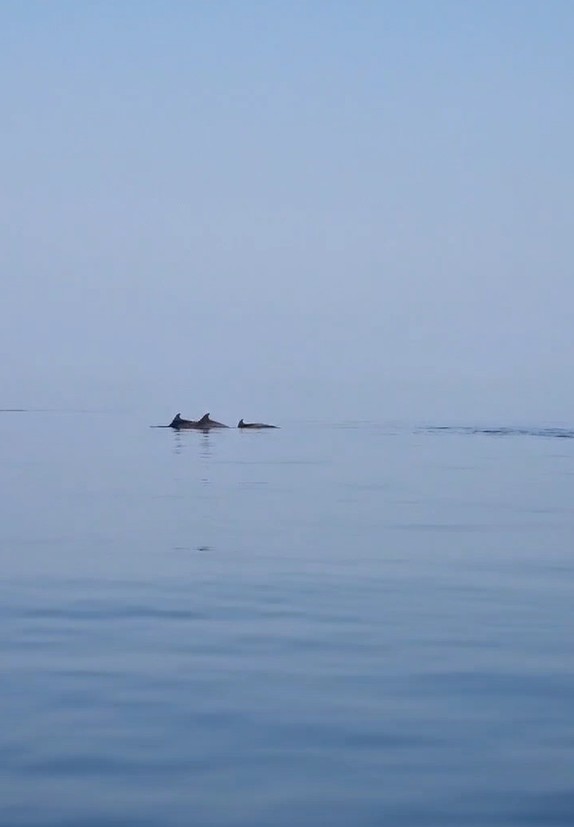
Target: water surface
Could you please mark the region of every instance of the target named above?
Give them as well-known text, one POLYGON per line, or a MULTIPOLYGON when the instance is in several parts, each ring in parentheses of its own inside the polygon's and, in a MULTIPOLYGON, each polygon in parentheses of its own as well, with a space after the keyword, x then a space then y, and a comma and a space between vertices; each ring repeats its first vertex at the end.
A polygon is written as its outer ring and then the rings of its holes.
POLYGON ((316 824, 405 827, 571 825, 574 817, 572 571, 574 442, 568 429, 385 424, 289 422, 279 431, 171 432, 127 416, 102 413, 7 411, 0 414, 0 539, 2 556, 0 810, 1 827, 277 827, 316 824))

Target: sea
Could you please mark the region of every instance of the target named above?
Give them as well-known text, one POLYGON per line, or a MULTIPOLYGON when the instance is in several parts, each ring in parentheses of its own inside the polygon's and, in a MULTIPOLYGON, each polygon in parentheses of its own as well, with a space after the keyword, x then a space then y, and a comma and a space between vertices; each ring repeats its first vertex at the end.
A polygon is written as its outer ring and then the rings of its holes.
POLYGON ((26 410, 0 412, 0 827, 503 827, 570 827, 574 822, 574 430, 544 424, 344 421, 287 421, 278 430, 175 432, 141 416, 119 412, 26 410))

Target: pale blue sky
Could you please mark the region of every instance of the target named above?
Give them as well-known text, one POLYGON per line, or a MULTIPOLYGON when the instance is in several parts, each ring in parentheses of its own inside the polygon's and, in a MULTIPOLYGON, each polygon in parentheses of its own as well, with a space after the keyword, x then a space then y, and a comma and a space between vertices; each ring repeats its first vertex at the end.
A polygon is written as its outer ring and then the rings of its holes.
POLYGON ((0 406, 127 408, 158 420, 210 411, 218 418, 407 418, 415 420, 573 420, 573 246, 574 2, 550 0, 363 2, 194 2, 6 0, 0 5, 0 60, 2 91, 0 406))

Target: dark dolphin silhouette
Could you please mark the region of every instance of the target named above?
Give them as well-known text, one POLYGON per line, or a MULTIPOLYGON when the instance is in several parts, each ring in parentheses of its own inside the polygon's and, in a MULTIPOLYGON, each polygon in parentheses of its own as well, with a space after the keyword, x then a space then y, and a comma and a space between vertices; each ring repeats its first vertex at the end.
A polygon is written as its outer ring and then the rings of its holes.
POLYGON ((278 426, 268 424, 260 423, 245 423, 242 418, 239 422, 237 427, 241 429, 257 429, 274 428, 278 428, 278 426))
POLYGON ((168 427, 178 430, 183 429, 207 430, 215 428, 228 428, 229 426, 211 419, 209 413, 206 413, 203 417, 196 421, 192 420, 183 419, 178 412, 168 427))

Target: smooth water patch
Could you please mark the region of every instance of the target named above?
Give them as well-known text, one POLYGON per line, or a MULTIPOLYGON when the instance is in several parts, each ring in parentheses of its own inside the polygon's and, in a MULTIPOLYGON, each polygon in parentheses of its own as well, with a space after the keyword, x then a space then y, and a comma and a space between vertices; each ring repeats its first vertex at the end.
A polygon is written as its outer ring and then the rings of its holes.
POLYGON ((406 827, 570 825, 574 792, 571 770, 574 735, 571 617, 573 571, 570 475, 574 470, 574 450, 566 439, 558 457, 552 439, 495 440, 490 433, 452 433, 452 440, 424 430, 366 423, 306 424, 251 435, 233 431, 206 435, 134 428, 128 417, 39 418, 33 429, 7 414, 2 420, 0 531, 3 554, 0 630, 2 735, 0 750, 0 824, 12 827, 136 827, 243 827, 392 824, 406 827))

